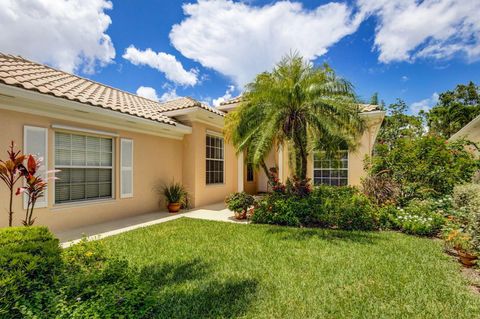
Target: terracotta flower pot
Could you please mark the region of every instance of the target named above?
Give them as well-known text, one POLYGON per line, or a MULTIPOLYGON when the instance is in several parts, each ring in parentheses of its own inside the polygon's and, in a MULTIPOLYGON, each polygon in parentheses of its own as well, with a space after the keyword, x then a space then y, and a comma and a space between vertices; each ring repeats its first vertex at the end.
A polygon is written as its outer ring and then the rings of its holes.
POLYGON ((180 211, 181 205, 180 203, 169 203, 167 207, 170 213, 176 213, 180 211))
POLYGON ((234 212, 234 215, 236 219, 241 220, 246 218, 246 212, 234 212))
POLYGON ((462 264, 467 267, 471 267, 475 265, 478 257, 467 252, 460 250, 458 250, 458 253, 459 259, 462 264))

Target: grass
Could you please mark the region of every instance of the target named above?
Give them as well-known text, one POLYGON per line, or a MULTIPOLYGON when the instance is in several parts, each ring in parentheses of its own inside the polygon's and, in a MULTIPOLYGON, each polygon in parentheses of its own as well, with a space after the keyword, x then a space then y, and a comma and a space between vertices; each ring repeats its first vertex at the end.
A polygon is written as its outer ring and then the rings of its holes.
POLYGON ((127 259, 131 265, 150 274, 145 280, 149 282, 149 294, 155 294, 161 304, 158 317, 199 318, 405 318, 480 318, 480 299, 470 291, 459 271, 459 265, 442 252, 441 243, 428 239, 424 239, 393 232, 348 232, 314 229, 299 229, 261 225, 239 225, 182 218, 171 222, 129 232, 102 240, 109 255, 127 259))

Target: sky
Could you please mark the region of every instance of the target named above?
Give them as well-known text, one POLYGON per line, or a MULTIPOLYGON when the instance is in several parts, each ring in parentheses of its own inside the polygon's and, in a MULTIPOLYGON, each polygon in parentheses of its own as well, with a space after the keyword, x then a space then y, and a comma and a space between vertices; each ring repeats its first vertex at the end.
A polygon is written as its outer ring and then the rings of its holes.
POLYGON ((282 57, 291 52, 297 52, 317 66, 327 63, 342 77, 352 82, 359 97, 367 101, 375 91, 388 105, 400 97, 408 104, 412 113, 431 108, 438 100, 439 93, 452 89, 458 84, 473 81, 480 85, 480 0, 380 0, 294 1, 166 0, 118 1, 94 0, 0 0, 0 30, 8 30, 0 33, 0 52, 18 55, 130 92, 152 99, 163 101, 182 96, 189 96, 214 106, 229 98, 239 95, 243 89, 258 73, 271 70, 282 57))

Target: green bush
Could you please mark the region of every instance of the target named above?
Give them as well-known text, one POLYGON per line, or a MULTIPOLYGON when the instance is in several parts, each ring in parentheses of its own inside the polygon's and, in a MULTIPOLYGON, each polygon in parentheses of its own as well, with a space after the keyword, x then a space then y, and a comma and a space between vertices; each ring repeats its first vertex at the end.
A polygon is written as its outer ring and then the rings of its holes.
POLYGON ((339 187, 321 186, 315 188, 312 193, 310 202, 312 207, 314 208, 312 222, 318 224, 328 227, 349 230, 372 230, 378 227, 378 220, 375 209, 368 198, 359 192, 358 189, 351 187, 339 187))
POLYGON ((49 309, 45 305, 50 302, 50 295, 48 291, 55 283, 62 267, 61 251, 58 240, 44 227, 21 227, 0 229, 0 318, 23 318, 27 316, 26 309, 33 311, 40 309, 49 309))
POLYGON ((326 227, 349 230, 371 230, 377 228, 377 219, 375 210, 367 197, 354 188, 350 187, 336 187, 322 186, 316 188, 307 196, 280 195, 276 194, 268 196, 258 203, 253 215, 252 221, 256 223, 261 223, 294 226, 326 227))
POLYGON ((416 199, 439 198, 451 194, 455 185, 470 181, 480 164, 465 148, 465 142, 450 142, 439 136, 427 135, 416 138, 397 138, 392 145, 379 143, 375 147, 375 155, 369 163, 370 174, 374 175, 385 171, 400 187, 401 191, 400 204, 407 205, 409 200, 416 199))
POLYGON ((379 225, 381 229, 401 230, 401 225, 398 218, 400 211, 399 209, 394 206, 390 205, 378 208, 378 213, 379 225))
POLYGON ((458 185, 454 188, 453 195, 454 214, 453 214, 448 223, 443 229, 444 237, 448 245, 452 245, 474 254, 480 255, 480 184, 465 184, 463 185, 458 185))
POLYGON ((463 208, 470 211, 480 213, 480 184, 475 184, 471 183, 469 184, 459 185, 454 188, 453 195, 453 200, 455 207, 459 209, 463 208))
POLYGON ((225 203, 227 204, 228 209, 237 213, 246 214, 247 210, 253 205, 255 201, 253 196, 244 192, 238 192, 236 193, 231 194, 225 199, 225 203))
POLYGON ((442 213, 436 210, 435 209, 436 201, 428 200, 413 200, 403 209, 399 209, 399 212, 397 216, 398 223, 402 231, 409 234, 421 236, 433 236, 439 233, 446 220, 442 213))
POLYGON ((305 199, 298 199, 295 197, 272 195, 267 195, 264 199, 260 201, 255 208, 252 218, 253 223, 282 225, 287 226, 300 226, 300 216, 307 214, 310 210, 308 203, 305 199))

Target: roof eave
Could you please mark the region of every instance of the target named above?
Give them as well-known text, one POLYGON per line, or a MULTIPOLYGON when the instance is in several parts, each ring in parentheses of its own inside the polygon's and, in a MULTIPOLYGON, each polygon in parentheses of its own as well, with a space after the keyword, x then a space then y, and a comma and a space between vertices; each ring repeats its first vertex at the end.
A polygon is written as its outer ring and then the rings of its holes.
MULTIPOLYGON (((150 130, 157 135, 162 132, 172 132, 164 135, 179 135, 190 134, 192 130, 190 127, 174 122, 172 124, 160 122, 129 114, 92 105, 88 103, 83 103, 66 99, 43 93, 2 83, 0 83, 0 98, 3 94, 7 98, 17 98, 26 101, 38 101, 43 103, 47 107, 42 111, 51 111, 51 117, 55 117, 60 108, 68 112, 74 112, 73 115, 78 119, 80 112, 97 115, 108 118, 114 122, 125 125, 125 123, 141 125, 141 130, 146 131, 150 130)), ((33 115, 36 109, 31 109, 33 115)), ((129 130, 126 125, 124 130, 129 130)))

